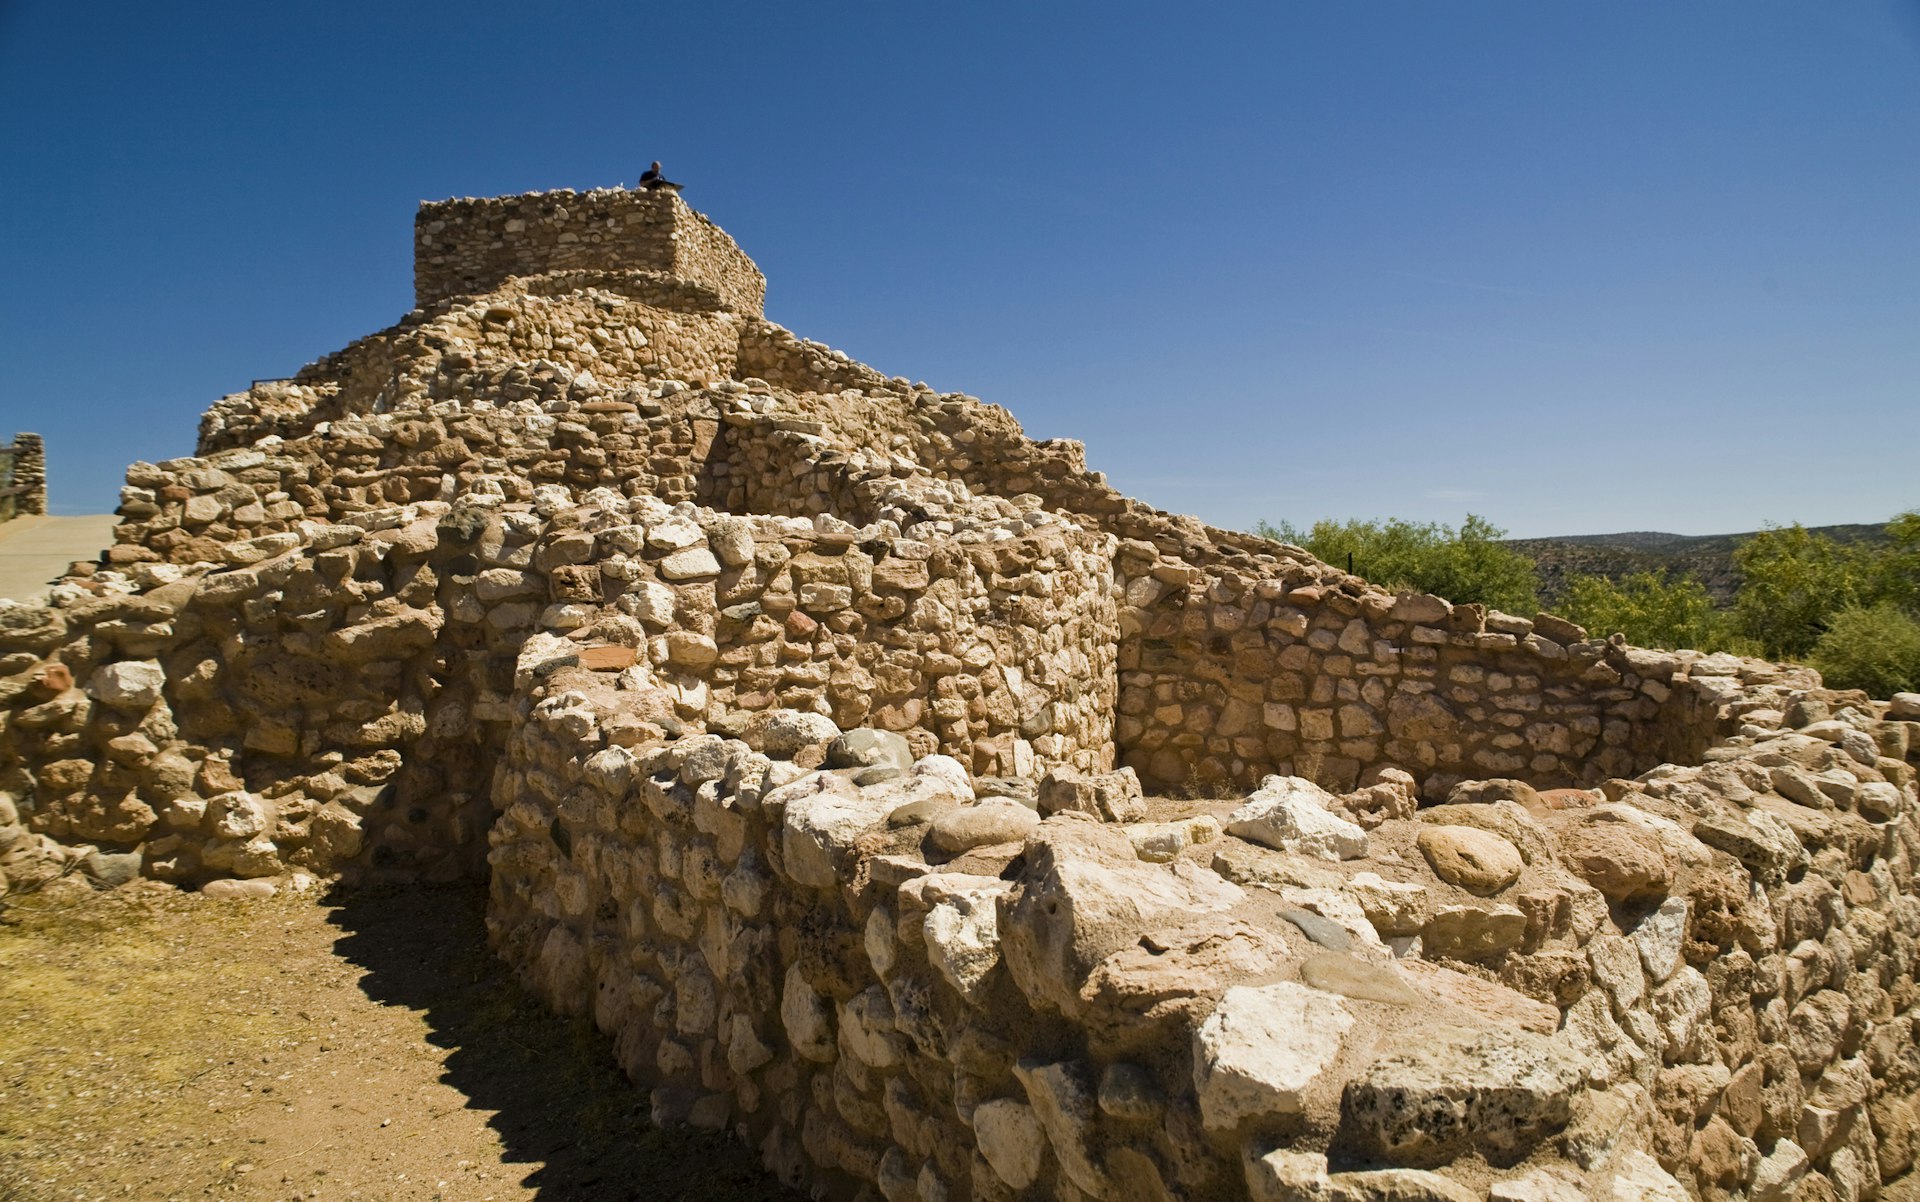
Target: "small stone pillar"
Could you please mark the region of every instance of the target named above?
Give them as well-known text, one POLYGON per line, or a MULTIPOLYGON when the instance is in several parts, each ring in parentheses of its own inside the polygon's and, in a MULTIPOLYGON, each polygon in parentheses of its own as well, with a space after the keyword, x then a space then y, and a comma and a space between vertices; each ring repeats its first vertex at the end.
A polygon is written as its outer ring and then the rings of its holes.
POLYGON ((17 433, 13 445, 13 483, 20 490, 15 499, 15 513, 22 515, 46 514, 47 510, 44 442, 40 435, 29 433, 17 433))

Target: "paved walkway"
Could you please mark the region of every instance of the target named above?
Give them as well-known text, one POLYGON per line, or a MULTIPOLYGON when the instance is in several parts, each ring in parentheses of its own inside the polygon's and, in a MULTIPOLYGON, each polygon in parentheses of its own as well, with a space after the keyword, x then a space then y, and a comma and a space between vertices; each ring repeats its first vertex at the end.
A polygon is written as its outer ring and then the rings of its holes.
POLYGON ((71 561, 94 558, 113 542, 112 529, 119 519, 111 514, 73 516, 27 516, 0 523, 0 597, 24 601, 42 599, 52 581, 62 575, 71 561))

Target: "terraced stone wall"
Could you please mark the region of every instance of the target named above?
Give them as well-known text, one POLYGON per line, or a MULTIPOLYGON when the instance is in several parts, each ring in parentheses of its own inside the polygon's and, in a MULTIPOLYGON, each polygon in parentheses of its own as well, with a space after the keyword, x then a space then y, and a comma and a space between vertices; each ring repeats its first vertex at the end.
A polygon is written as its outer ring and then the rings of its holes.
POLYGON ((769 712, 735 734, 632 745, 625 698, 601 676, 567 665, 540 676, 498 782, 490 927, 499 950, 558 1010, 592 1015, 653 1100, 654 1118, 733 1132, 787 1179, 846 1196, 978 1198, 1471 1200, 1872 1198, 1912 1179, 1920 1057, 1916 1050, 1914 725, 1844 696, 1764 684, 1741 687, 1746 723, 1706 767, 1665 769, 1607 789, 1538 794, 1516 781, 1478 783, 1417 812, 1403 779, 1332 798, 1303 781, 1272 782, 1245 800, 1148 812, 1120 792, 1103 794, 1119 813, 1055 806, 1090 794, 1046 781, 1025 796, 939 755, 871 761, 872 738, 836 739, 803 716, 769 712))

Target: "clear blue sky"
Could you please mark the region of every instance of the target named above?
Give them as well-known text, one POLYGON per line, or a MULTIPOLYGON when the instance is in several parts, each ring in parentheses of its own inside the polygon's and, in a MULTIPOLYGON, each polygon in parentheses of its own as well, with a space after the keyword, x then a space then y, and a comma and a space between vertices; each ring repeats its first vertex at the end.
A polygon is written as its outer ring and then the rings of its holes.
POLYGON ((1522 536, 1654 528, 1694 533, 1883 519, 1920 498, 1920 7, 1902 3, 1694 3, 828 4, 87 4, 0 0, 0 437, 28 428, 48 436, 57 511, 109 509, 125 462, 190 452, 197 414, 217 396, 281 374, 396 320, 410 305, 411 211, 420 199, 629 182, 655 157, 769 274, 769 316, 885 370, 1008 405, 1036 437, 1079 436, 1116 484, 1157 504, 1226 525, 1336 515, 1458 520, 1471 509, 1522 536))

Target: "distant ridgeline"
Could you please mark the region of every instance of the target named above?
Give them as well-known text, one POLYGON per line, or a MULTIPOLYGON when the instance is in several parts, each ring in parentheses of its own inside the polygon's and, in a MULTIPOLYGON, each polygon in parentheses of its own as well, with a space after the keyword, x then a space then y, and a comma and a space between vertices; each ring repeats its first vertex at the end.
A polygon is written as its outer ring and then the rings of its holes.
MULTIPOLYGON (((1658 532, 1629 532, 1625 533, 1508 540, 1504 544, 1535 559, 1543 603, 1551 607, 1564 600, 1569 582, 1578 575, 1600 575, 1618 582, 1634 574, 1648 571, 1698 577, 1717 605, 1731 606, 1741 580, 1732 560, 1735 549, 1753 536, 1753 532, 1723 535, 1689 536, 1658 532)), ((1810 528, 1810 532, 1843 543, 1884 544, 1887 540, 1885 524, 1852 524, 1810 528)))

